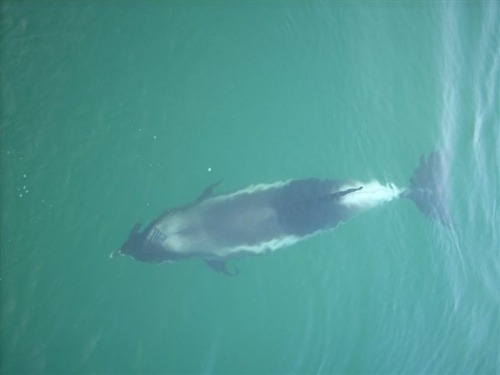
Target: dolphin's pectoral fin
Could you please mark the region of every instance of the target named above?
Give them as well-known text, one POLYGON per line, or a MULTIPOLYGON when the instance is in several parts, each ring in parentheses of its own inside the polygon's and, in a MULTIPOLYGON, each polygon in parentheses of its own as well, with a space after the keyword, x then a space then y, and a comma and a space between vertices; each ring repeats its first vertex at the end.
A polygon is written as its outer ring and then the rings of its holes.
POLYGON ((217 182, 205 188, 201 195, 197 198, 196 203, 198 203, 210 197, 213 193, 213 189, 223 181, 223 179, 222 179, 217 182))
POLYGON ((235 268, 236 269, 232 272, 229 271, 226 266, 226 262, 225 261, 213 260, 204 260, 205 263, 216 272, 220 272, 226 274, 230 276, 235 276, 239 274, 239 270, 235 268))
POLYGON ((141 226, 141 224, 142 223, 138 222, 132 228, 129 234, 129 240, 136 236, 137 233, 141 226))

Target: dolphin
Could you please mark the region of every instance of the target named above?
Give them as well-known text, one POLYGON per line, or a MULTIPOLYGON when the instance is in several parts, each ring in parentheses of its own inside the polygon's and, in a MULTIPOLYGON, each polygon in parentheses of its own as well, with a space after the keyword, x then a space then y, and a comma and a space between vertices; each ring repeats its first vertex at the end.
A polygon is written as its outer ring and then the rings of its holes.
POLYGON ((391 183, 385 185, 375 180, 367 183, 315 178, 292 180, 270 184, 256 184, 231 193, 214 194, 214 190, 222 181, 217 182, 206 188, 194 203, 166 210, 142 231, 140 222, 133 226, 127 239, 120 248, 111 254, 113 258, 122 255, 128 255, 139 261, 154 263, 171 262, 199 257, 213 270, 230 275, 236 275, 238 271, 229 271, 226 266, 227 261, 253 255, 265 254, 294 244, 307 238, 332 229, 360 213, 399 198, 410 199, 426 216, 436 219, 447 227, 451 223, 447 202, 447 191, 446 187, 447 167, 445 155, 436 151, 426 159, 422 156, 419 166, 411 178, 409 188, 399 188, 391 183))

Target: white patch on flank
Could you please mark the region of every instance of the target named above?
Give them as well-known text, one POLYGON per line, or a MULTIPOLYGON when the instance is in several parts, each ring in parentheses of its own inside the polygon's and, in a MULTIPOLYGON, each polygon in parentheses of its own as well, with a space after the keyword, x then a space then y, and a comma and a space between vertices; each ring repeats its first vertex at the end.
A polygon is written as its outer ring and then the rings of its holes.
POLYGON ((348 194, 340 198, 340 203, 348 207, 363 210, 370 209, 399 197, 399 195, 405 190, 399 188, 392 183, 385 185, 380 184, 378 181, 374 180, 366 184, 360 183, 347 186, 343 186, 340 190, 344 190, 362 187, 362 189, 348 194))
POLYGON ((264 191, 271 189, 278 188, 282 187, 288 184, 291 180, 283 182, 278 182, 270 184, 263 184, 251 185, 245 188, 232 193, 213 197, 214 198, 210 198, 210 201, 218 201, 231 199, 236 197, 240 195, 247 194, 264 191))
POLYGON ((281 248, 291 246, 299 241, 304 239, 310 236, 301 237, 295 236, 289 235, 291 236, 285 236, 281 238, 275 239, 252 246, 250 245, 242 245, 234 247, 227 248, 221 248, 214 251, 215 255, 222 257, 226 255, 232 254, 236 254, 242 252, 246 252, 254 254, 261 254, 274 251, 281 248))

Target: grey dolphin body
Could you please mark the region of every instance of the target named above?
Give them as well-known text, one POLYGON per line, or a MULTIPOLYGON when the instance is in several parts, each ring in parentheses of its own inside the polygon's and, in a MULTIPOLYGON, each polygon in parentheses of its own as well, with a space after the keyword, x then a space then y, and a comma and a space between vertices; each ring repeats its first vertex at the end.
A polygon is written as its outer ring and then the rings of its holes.
POLYGON ((265 253, 291 245, 304 238, 331 229, 361 212, 396 198, 402 197, 412 199, 422 211, 446 224, 449 217, 445 204, 441 180, 442 158, 435 152, 428 160, 422 159, 419 167, 413 176, 410 189, 398 189, 393 184, 384 186, 375 181, 366 184, 358 182, 329 179, 321 180, 312 178, 265 185, 256 185, 228 194, 213 195, 213 190, 218 183, 208 187, 195 203, 166 211, 141 232, 137 223, 131 230, 128 240, 112 256, 129 255, 140 261, 155 263, 201 257, 213 270, 230 274, 225 265, 226 261, 265 253))

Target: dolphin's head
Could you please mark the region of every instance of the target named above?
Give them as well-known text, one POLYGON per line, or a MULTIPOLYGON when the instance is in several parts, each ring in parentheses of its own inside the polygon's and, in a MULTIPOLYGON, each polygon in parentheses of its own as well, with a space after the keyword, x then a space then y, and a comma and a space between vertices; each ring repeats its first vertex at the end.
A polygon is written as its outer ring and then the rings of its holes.
POLYGON ((136 223, 132 228, 127 239, 119 249, 114 251, 110 254, 110 258, 115 258, 122 255, 128 255, 139 261, 151 263, 161 263, 168 260, 165 253, 149 245, 146 240, 148 230, 147 229, 141 233, 139 231, 142 223, 136 223))
POLYGON ((110 258, 115 258, 122 255, 129 255, 135 258, 135 254, 140 250, 143 240, 143 235, 139 234, 138 232, 142 223, 136 223, 132 228, 129 234, 128 240, 124 242, 120 249, 114 251, 110 254, 110 258))

